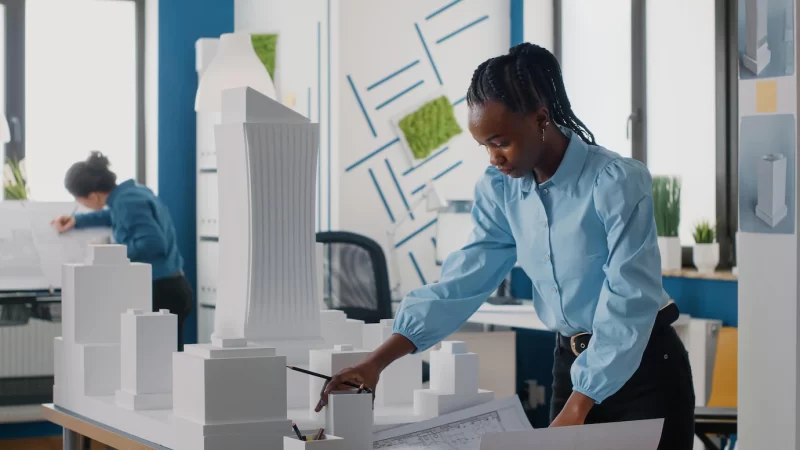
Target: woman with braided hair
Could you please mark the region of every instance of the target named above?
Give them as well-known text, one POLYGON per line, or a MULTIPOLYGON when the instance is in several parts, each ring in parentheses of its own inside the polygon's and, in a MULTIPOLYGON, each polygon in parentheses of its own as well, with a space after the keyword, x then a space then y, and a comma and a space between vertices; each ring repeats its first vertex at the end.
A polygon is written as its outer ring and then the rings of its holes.
POLYGON ((512 48, 508 54, 487 60, 475 70, 467 95, 470 131, 478 145, 488 151, 490 165, 475 187, 474 228, 468 243, 445 260, 439 282, 409 292, 394 319, 394 334, 363 362, 336 375, 323 391, 318 409, 326 404, 328 394, 348 380, 375 389, 381 370, 405 354, 424 351, 455 331, 480 307, 517 261, 533 282, 533 305, 542 322, 557 333, 551 405, 551 427, 657 418, 665 418, 659 449, 692 449, 695 401, 687 352, 671 325, 679 314, 663 290, 651 191, 651 176, 643 164, 598 146, 590 129, 572 112, 557 59, 548 51, 528 42, 512 48))

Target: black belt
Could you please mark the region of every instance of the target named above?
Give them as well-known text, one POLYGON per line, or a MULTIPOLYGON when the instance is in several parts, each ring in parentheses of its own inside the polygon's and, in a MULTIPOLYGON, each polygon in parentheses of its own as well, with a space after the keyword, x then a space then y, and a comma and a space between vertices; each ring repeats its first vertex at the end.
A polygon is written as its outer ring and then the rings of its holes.
MULTIPOLYGON (((557 343, 560 347, 570 349, 575 356, 579 355, 588 347, 592 334, 587 332, 583 332, 569 337, 557 334, 557 343)), ((654 330, 658 328, 665 328, 670 326, 679 318, 679 309, 675 303, 670 302, 658 312, 654 326, 654 330)))

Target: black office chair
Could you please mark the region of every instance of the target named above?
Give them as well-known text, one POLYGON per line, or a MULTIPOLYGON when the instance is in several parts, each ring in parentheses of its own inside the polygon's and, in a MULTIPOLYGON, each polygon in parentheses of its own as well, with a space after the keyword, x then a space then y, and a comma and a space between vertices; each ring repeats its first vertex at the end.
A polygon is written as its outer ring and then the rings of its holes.
POLYGON ((379 244, 366 236, 344 231, 317 232, 316 241, 325 245, 323 256, 324 275, 323 296, 328 308, 344 311, 348 318, 362 320, 367 323, 378 323, 381 319, 392 319, 390 282, 385 254, 379 244))

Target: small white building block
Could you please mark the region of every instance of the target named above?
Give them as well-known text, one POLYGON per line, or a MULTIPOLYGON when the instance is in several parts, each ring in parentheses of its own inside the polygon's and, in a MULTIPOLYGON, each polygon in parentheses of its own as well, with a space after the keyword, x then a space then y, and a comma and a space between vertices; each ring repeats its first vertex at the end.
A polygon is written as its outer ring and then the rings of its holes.
POLYGON ((757 175, 757 194, 758 202, 756 208, 756 215, 769 226, 774 228, 779 223, 787 216, 788 209, 786 203, 787 160, 783 154, 771 154, 765 156, 758 162, 757 175))
POLYGON ((329 396, 327 405, 325 409, 326 414, 325 421, 325 431, 342 438, 348 450, 371 450, 373 446, 373 423, 374 417, 373 412, 372 393, 363 393, 359 394, 354 391, 343 391, 333 393, 329 396))
POLYGON ((164 309, 154 313, 135 309, 131 309, 121 315, 121 389, 116 392, 116 401, 119 406, 135 410, 158 409, 169 409, 172 405, 172 353, 177 351, 177 316, 164 309))
MULTIPOLYGON (((313 350, 310 353, 310 359, 309 370, 321 374, 331 376, 348 367, 351 367, 363 361, 369 354, 369 352, 355 348, 351 345, 347 344, 345 345, 336 345, 333 349, 313 350)), ((309 400, 309 406, 312 416, 319 414, 313 411, 319 401, 321 391, 325 383, 325 380, 312 376, 305 375, 308 377, 309 400)))
MULTIPOLYGON (((350 450, 346 443, 341 437, 325 434, 324 439, 319 440, 303 441, 298 440, 296 436, 288 436, 284 437, 284 443, 283 450, 303 450, 307 449, 330 450, 350 450)), ((313 432, 303 433, 307 437, 310 433, 313 438, 313 432)))
POLYGON ((478 376, 478 355, 474 353, 468 353, 465 342, 455 341, 444 341, 440 350, 430 352, 430 389, 416 390, 413 395, 415 414, 425 418, 430 418, 494 400, 494 392, 479 389, 478 376))
POLYGON ((120 344, 77 344, 77 367, 79 371, 80 389, 79 395, 94 396, 102 396, 113 395, 120 386, 120 344))
POLYGON ((183 352, 173 353, 173 421, 176 425, 178 450, 218 450, 235 448, 245 450, 282 447, 283 437, 291 431, 291 423, 287 418, 286 357, 274 356, 274 349, 248 346, 235 347, 236 341, 219 342, 225 346, 216 347, 212 344, 187 345, 183 352))
POLYGON ((356 348, 363 348, 363 336, 365 324, 362 320, 348 319, 345 313, 339 310, 320 310, 321 333, 322 337, 325 342, 325 348, 331 348, 335 345, 340 344, 349 344, 356 348))
POLYGON ((759 75, 769 63, 771 59, 771 52, 768 46, 768 0, 745 0, 745 50, 742 56, 742 60, 745 67, 755 75, 759 75))
POLYGON ((90 247, 90 255, 86 264, 65 264, 62 268, 62 321, 64 342, 68 344, 74 343, 85 344, 120 344, 119 316, 130 308, 150 310, 152 303, 152 285, 151 268, 150 264, 130 263, 126 256, 126 247, 122 245, 95 245, 90 247))
MULTIPOLYGON (((375 404, 381 406, 403 406, 413 404, 414 392, 422 388, 422 357, 419 353, 402 357, 391 364, 382 372, 376 391, 375 404)), ((393 333, 393 319, 385 319, 377 324, 364 324, 364 346, 372 352, 385 342, 393 333)))

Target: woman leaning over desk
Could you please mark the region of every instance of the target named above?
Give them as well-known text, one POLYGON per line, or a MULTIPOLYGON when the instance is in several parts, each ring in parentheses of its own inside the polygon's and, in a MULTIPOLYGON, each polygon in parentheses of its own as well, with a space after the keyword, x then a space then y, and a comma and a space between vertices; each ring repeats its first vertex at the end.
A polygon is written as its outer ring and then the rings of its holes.
POLYGON ((99 152, 92 152, 86 161, 77 162, 70 167, 65 177, 65 187, 75 198, 78 203, 95 211, 89 213, 64 216, 54 219, 53 224, 59 232, 65 232, 73 228, 111 227, 115 242, 126 245, 128 258, 133 262, 149 263, 152 268, 152 280, 153 310, 167 309, 178 317, 177 343, 179 352, 183 347, 183 325, 191 309, 193 298, 191 285, 183 273, 183 259, 177 246, 175 226, 167 208, 148 187, 139 185, 133 180, 128 180, 118 185, 116 174, 109 169, 109 160, 99 152))
POLYGON ((375 389, 381 371, 397 359, 409 353, 424 351, 457 330, 483 303, 517 261, 534 282, 534 306, 540 319, 557 334, 550 426, 665 418, 659 449, 692 449, 694 422, 694 394, 687 352, 671 326, 679 313, 663 292, 649 171, 642 164, 596 145, 591 131, 572 112, 557 60, 544 48, 525 43, 512 48, 508 54, 487 60, 475 70, 467 95, 470 133, 489 154, 491 165, 476 185, 473 218, 475 226, 467 246, 446 259, 439 282, 409 292, 395 318, 394 334, 363 362, 336 375, 323 392, 318 409, 327 403, 327 395, 348 380, 375 389))

